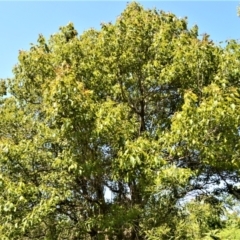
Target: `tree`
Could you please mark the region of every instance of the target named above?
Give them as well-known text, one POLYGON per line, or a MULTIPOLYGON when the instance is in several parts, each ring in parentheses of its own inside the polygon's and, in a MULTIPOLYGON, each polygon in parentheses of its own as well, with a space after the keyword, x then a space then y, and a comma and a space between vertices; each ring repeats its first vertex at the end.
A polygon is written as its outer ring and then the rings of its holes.
POLYGON ((19 51, 19 62, 14 69, 14 79, 2 80, 0 92, 2 96, 0 108, 1 121, 0 126, 0 185, 2 194, 0 198, 0 233, 3 239, 185 239, 201 239, 213 236, 214 231, 227 227, 223 218, 225 205, 224 196, 231 195, 238 199, 237 189, 235 185, 239 178, 239 118, 238 114, 239 104, 239 44, 231 40, 225 49, 214 44, 207 35, 199 38, 197 27, 188 28, 186 18, 180 19, 173 14, 155 10, 146 10, 138 3, 130 3, 114 23, 103 24, 99 31, 91 29, 79 36, 72 23, 60 28, 59 32, 51 36, 48 42, 41 34, 36 44, 27 51, 19 51), (111 192, 111 199, 107 199, 106 191, 111 192), (191 228, 188 223, 194 223, 191 228))

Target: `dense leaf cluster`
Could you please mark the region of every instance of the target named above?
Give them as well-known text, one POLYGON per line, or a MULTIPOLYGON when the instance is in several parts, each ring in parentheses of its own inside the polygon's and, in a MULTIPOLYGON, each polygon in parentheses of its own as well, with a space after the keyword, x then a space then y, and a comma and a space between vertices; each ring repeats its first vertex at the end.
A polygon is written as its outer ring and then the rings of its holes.
POLYGON ((100 30, 91 29, 79 35, 71 22, 47 40, 41 35, 29 51, 20 51, 18 64, 14 68, 14 78, 0 81, 1 100, 0 105, 0 239, 49 239, 53 240, 100 239, 164 239, 238 239, 240 222, 238 211, 240 195, 237 184, 239 180, 240 154, 239 118, 240 104, 239 88, 240 46, 236 41, 229 41, 226 47, 216 46, 207 35, 199 37, 197 25, 189 29, 186 18, 180 19, 173 14, 155 10, 146 10, 138 3, 130 3, 114 23, 104 23, 100 30))

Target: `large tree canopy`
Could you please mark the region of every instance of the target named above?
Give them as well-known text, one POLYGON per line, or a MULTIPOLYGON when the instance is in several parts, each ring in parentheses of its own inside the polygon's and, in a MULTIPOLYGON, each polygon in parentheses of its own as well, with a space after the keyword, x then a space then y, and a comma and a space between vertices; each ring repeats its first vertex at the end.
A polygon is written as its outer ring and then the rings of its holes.
POLYGON ((71 22, 47 40, 41 35, 29 51, 20 51, 18 64, 14 68, 14 78, 1 81, 0 90, 1 97, 0 108, 0 239, 48 239, 52 240, 75 239, 198 239, 238 239, 240 222, 236 207, 233 213, 228 210, 240 200, 240 193, 236 185, 239 181, 240 153, 239 117, 240 105, 239 86, 240 70, 240 44, 230 40, 224 48, 213 43, 208 35, 198 36, 197 25, 189 29, 186 18, 180 19, 173 14, 155 10, 146 10, 138 3, 130 3, 114 23, 102 24, 100 31, 91 29, 79 35, 71 22))

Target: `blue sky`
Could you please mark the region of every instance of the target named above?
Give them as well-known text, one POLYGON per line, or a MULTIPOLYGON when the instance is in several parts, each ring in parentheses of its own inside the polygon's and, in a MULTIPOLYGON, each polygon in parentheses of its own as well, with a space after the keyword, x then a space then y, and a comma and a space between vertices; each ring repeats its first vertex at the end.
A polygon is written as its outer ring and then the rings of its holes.
MULTIPOLYGON (((26 50, 30 48, 30 43, 35 43, 40 33, 47 37, 58 31, 59 27, 65 25, 69 22, 73 22, 79 34, 90 27, 99 28, 101 22, 114 22, 116 18, 126 7, 127 1, 71 1, 73 2, 61 1, 57 2, 45 1, 38 2, 34 1, 28 1, 24 2, 20 1, 0 1, 0 78, 12 77, 12 68, 17 63, 18 51, 22 49, 26 50)), ((189 26, 198 25, 200 33, 208 33, 215 42, 223 41, 229 39, 240 39, 240 18, 237 17, 237 7, 240 2, 236 1, 139 1, 145 8, 155 8, 172 12, 179 17, 188 17, 189 26)))

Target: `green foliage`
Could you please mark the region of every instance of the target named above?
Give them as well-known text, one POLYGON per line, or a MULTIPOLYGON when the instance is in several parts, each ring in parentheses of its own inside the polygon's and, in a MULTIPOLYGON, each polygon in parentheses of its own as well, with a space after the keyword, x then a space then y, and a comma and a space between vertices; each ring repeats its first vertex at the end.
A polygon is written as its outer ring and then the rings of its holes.
POLYGON ((237 239, 239 224, 239 215, 229 213, 226 197, 232 196, 237 206, 240 198, 236 184, 239 180, 240 155, 239 134, 239 67, 240 45, 235 41, 230 41, 225 48, 218 47, 207 36, 198 37, 198 27, 188 28, 186 18, 180 19, 173 14, 155 10, 146 10, 138 3, 130 3, 114 23, 103 24, 99 31, 91 29, 79 36, 72 23, 60 28, 59 32, 46 39, 41 35, 28 51, 20 51, 18 64, 14 68, 14 78, 0 81, 0 190, 0 233, 1 239, 135 239, 237 239))

